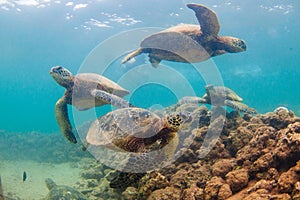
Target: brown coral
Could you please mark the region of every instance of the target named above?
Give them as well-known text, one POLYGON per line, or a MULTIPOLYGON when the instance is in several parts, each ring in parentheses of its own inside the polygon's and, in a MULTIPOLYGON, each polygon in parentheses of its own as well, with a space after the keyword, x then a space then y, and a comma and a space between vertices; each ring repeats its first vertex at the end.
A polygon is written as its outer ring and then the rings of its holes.
POLYGON ((245 169, 238 169, 230 172, 224 177, 226 177, 226 181, 230 186, 230 187, 233 192, 236 192, 240 190, 246 186, 247 186, 249 178, 248 171, 245 169))
MULTIPOLYGON (((243 199, 247 200, 254 199, 300 199, 300 119, 292 115, 292 111, 287 111, 283 109, 273 112, 253 117, 246 115, 242 117, 235 112, 227 116, 226 119, 222 116, 216 117, 213 123, 209 126, 208 122, 211 116, 210 112, 203 108, 197 110, 197 116, 204 120, 200 127, 196 126, 200 122, 195 122, 189 129, 179 134, 179 138, 182 139, 178 151, 182 156, 173 163, 165 168, 155 172, 148 174, 141 179, 138 184, 139 188, 128 187, 123 194, 124 199, 176 199, 193 200, 212 199, 216 200, 227 199, 243 199), (204 144, 205 139, 209 139, 205 145, 212 148, 205 157, 198 157, 199 150, 204 144), (224 127, 221 130, 217 123, 225 119, 224 127), (221 131, 220 136, 218 138, 215 133, 221 131), (212 132, 208 134, 209 128, 212 132)), ((89 177, 87 172, 85 178, 89 177)))

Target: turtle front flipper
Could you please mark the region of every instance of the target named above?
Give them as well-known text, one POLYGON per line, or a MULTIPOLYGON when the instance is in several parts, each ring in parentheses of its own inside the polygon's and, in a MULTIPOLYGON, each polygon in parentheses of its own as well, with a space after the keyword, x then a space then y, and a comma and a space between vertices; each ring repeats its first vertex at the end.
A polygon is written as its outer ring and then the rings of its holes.
POLYGON ((143 53, 143 52, 142 48, 140 48, 126 55, 124 59, 122 59, 122 64, 124 64, 133 58, 137 56, 142 53, 143 53))
POLYGON ((220 28, 220 24, 219 23, 218 18, 215 12, 208 8, 202 5, 198 4, 194 4, 190 3, 192 4, 187 4, 187 7, 193 10, 194 10, 196 16, 199 23, 201 27, 201 30, 203 34, 201 37, 203 37, 216 36, 219 32, 220 28))
POLYGON ((57 186, 55 182, 50 178, 47 178, 45 181, 47 188, 50 190, 55 187, 57 186))
POLYGON ((186 104, 204 104, 208 103, 206 99, 194 96, 186 96, 182 98, 181 98, 178 103, 179 105, 186 104))
POLYGON ((102 90, 94 89, 96 90, 92 90, 91 94, 95 99, 96 101, 100 101, 106 103, 106 104, 110 104, 118 108, 123 108, 132 107, 136 107, 127 101, 116 95, 106 92, 102 90))
POLYGON ((246 113, 251 114, 257 114, 257 111, 254 109, 247 106, 247 105, 240 102, 228 100, 225 100, 224 103, 226 106, 230 107, 235 110, 246 113))
POLYGON ((65 97, 61 97, 57 102, 55 106, 55 113, 56 119, 61 130, 65 137, 71 142, 75 144, 77 141, 75 136, 72 131, 72 127, 68 116, 68 112, 67 103, 65 97))

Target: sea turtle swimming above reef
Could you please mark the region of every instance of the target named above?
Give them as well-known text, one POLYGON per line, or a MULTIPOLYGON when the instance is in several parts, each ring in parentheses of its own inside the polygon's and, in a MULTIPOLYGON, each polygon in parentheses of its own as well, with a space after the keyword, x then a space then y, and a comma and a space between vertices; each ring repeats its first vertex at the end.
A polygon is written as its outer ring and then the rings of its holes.
POLYGON ((164 162, 169 161, 173 156, 178 144, 178 137, 177 132, 186 126, 192 121, 191 117, 188 113, 180 112, 167 114, 162 118, 146 109, 130 107, 131 108, 121 108, 108 113, 92 123, 86 137, 86 142, 90 145, 101 146, 116 150, 120 152, 130 152, 137 153, 124 160, 120 159, 121 172, 114 178, 110 181, 110 186, 114 188, 123 188, 135 182, 144 172, 153 170, 162 166, 164 162), (148 152, 154 152, 152 154, 148 152))
POLYGON ((216 13, 210 9, 200 4, 191 4, 186 5, 195 12, 199 25, 189 24, 181 24, 167 29, 151 35, 145 38, 141 43, 139 48, 133 52, 128 54, 121 62, 125 63, 137 55, 148 52, 149 60, 154 67, 157 67, 162 60, 181 62, 188 62, 190 63, 203 61, 215 56, 221 55, 227 53, 234 53, 241 52, 246 50, 246 44, 244 40, 229 36, 219 36, 220 25, 216 13))
POLYGON ((58 84, 66 88, 64 95, 57 101, 55 108, 55 112, 56 118, 61 130, 64 135, 70 142, 75 143, 77 142, 76 138, 72 130, 72 127, 68 115, 68 111, 67 104, 73 105, 79 110, 86 110, 93 107, 101 106, 105 104, 111 104, 117 107, 126 107, 131 106, 129 103, 121 98, 130 92, 120 86, 116 83, 101 75, 93 73, 82 73, 75 76, 68 70, 66 68, 59 66, 51 67, 50 74, 58 84))
POLYGON ((206 88, 206 92, 202 98, 194 96, 190 96, 184 97, 177 103, 180 105, 187 103, 195 103, 206 104, 210 104, 214 106, 227 106, 238 111, 247 113, 252 114, 257 114, 257 111, 254 109, 249 107, 245 104, 241 103, 243 99, 236 94, 235 92, 228 88, 223 86, 219 86, 207 85, 206 88))
POLYGON ((88 198, 80 192, 68 186, 62 185, 56 185, 56 183, 51 179, 49 178, 45 180, 47 188, 49 189, 49 193, 47 195, 46 200, 88 200, 88 198))

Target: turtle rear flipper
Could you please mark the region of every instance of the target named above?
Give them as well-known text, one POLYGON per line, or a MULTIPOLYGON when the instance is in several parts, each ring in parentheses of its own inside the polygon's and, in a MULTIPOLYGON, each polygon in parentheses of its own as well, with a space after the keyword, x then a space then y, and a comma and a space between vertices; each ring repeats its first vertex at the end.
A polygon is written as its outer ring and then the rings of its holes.
POLYGON ((118 108, 124 108, 131 107, 135 107, 134 105, 116 95, 106 92, 102 90, 98 90, 96 89, 92 91, 91 94, 95 99, 96 100, 102 101, 108 104, 110 104, 118 108))
POLYGON ((225 100, 224 103, 226 106, 231 107, 231 108, 236 110, 242 112, 250 114, 257 114, 257 111, 254 109, 247 106, 247 105, 240 102, 228 100, 225 100))
POLYGON ((122 64, 124 64, 133 58, 141 54, 142 52, 143 54, 143 49, 141 48, 138 49, 130 53, 123 59, 122 58, 122 62, 121 60, 122 64))
POLYGON ((67 139, 74 144, 77 143, 76 137, 72 131, 72 127, 68 116, 68 110, 67 103, 65 97, 61 97, 57 102, 55 106, 55 111, 56 119, 62 132, 67 139))

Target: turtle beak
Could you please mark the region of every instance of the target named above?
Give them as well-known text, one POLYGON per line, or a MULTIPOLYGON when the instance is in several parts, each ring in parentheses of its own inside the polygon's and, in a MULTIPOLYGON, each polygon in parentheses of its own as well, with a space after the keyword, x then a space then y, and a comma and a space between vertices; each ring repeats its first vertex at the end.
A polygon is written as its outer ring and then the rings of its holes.
POLYGON ((55 66, 50 69, 50 74, 59 73, 62 69, 62 67, 60 66, 55 66))
POLYGON ((244 40, 240 40, 240 46, 245 52, 247 48, 246 42, 244 40))

